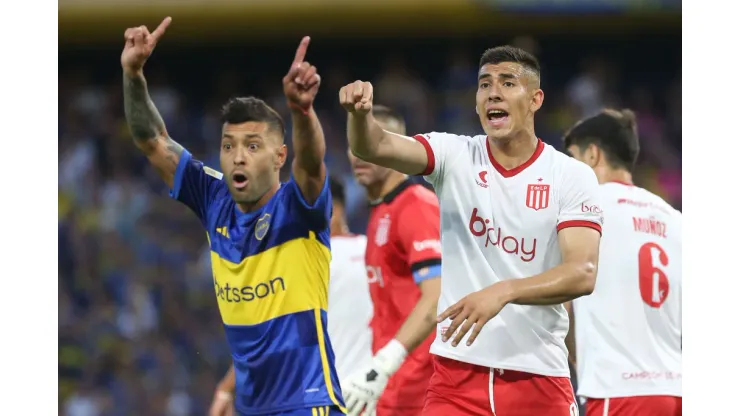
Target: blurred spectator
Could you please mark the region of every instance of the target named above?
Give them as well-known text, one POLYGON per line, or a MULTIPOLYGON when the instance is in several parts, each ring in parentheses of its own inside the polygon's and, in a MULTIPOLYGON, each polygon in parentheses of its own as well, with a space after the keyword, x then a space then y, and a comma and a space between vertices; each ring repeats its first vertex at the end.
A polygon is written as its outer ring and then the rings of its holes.
POLYGON ((609 85, 607 73, 608 64, 599 58, 592 57, 585 60, 583 64, 583 70, 576 78, 571 81, 567 87, 567 95, 570 103, 574 105, 579 113, 579 118, 590 116, 599 111, 604 107, 612 104, 607 102, 607 89, 609 85))

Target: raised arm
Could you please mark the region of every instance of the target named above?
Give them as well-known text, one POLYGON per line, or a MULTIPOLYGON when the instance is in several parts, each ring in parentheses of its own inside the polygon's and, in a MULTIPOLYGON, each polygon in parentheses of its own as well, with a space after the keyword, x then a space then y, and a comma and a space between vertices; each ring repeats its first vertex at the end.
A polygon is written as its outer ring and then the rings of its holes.
POLYGON ((143 67, 157 43, 171 22, 171 18, 167 17, 151 34, 145 26, 127 29, 125 33, 125 44, 121 57, 121 62, 123 70, 123 88, 125 116, 136 146, 141 149, 169 187, 173 187, 176 169, 183 151, 182 147, 169 137, 164 123, 149 95, 146 81, 143 74, 143 67))
POLYGON ((348 112, 347 134, 351 151, 354 155, 362 160, 386 167, 411 175, 417 175, 423 172, 428 166, 428 154, 424 146, 413 138, 385 131, 379 126, 372 115, 373 97, 373 87, 371 83, 358 80, 340 89, 339 96, 340 103, 348 112))
POLYGON ((315 67, 304 61, 310 39, 307 35, 302 40, 296 52, 294 60, 288 73, 283 79, 284 92, 290 108, 293 126, 292 141, 294 152, 294 159, 292 164, 293 176, 302 193, 305 200, 310 204, 315 202, 323 188, 326 178, 326 169, 324 163, 324 159, 326 148, 324 135, 321 125, 313 108, 313 103, 320 84, 320 78, 315 67))

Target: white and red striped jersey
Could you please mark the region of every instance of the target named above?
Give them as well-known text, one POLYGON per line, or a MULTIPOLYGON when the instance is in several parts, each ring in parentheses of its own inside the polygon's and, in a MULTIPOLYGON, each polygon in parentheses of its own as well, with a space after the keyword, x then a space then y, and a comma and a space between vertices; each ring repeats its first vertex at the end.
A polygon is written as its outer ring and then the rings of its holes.
MULTIPOLYGON (((594 173, 588 166, 571 158, 540 141, 532 157, 519 167, 509 170, 500 165, 492 156, 486 136, 469 137, 443 133, 431 133, 414 137, 425 146, 428 156, 428 165, 424 175, 434 186, 439 199, 441 216, 442 286, 438 309, 440 313, 467 295, 503 280, 525 278, 539 274, 561 263, 558 232, 566 227, 589 227, 600 231, 603 219, 598 199, 598 183, 594 173)), ((563 305, 533 306, 509 304, 493 319, 485 325, 473 345, 467 347, 463 341, 456 348, 437 337, 431 348, 431 353, 464 362, 493 368, 514 370, 549 376, 569 376, 565 339, 569 325, 567 313, 563 305)), ((438 325, 438 334, 445 330, 449 322, 438 325)))
POLYGON ((578 394, 585 397, 602 398, 659 395, 681 396, 682 363, 681 330, 682 263, 682 215, 659 197, 644 189, 626 184, 612 182, 601 185, 601 199, 604 205, 605 219, 596 287, 592 295, 574 300, 576 348, 578 379, 578 394))

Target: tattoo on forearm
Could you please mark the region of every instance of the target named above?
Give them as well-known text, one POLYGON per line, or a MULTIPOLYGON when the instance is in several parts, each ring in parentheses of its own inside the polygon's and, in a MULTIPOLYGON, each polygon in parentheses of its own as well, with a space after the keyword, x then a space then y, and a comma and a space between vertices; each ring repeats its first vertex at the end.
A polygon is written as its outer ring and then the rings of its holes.
POLYGON ((164 135, 166 131, 164 122, 148 94, 146 82, 143 77, 137 77, 131 78, 124 75, 123 87, 124 103, 124 108, 126 119, 134 140, 142 142, 156 139, 158 135, 164 135))
POLYGON ((169 137, 164 138, 160 138, 157 140, 164 140, 166 145, 166 150, 164 153, 164 158, 163 163, 155 163, 154 167, 161 177, 167 177, 174 174, 175 170, 176 170, 181 156, 184 150, 182 146, 169 137))
POLYGON ((168 136, 166 140, 167 142, 167 153, 166 157, 168 161, 172 164, 173 169, 176 169, 183 151, 184 150, 182 146, 170 138, 168 136))

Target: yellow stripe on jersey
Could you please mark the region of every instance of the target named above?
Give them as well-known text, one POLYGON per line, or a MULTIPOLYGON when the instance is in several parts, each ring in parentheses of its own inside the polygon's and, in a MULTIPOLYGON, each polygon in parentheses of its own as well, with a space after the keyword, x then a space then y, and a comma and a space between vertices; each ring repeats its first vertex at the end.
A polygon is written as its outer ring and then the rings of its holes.
POLYGON ((346 411, 337 399, 333 389, 330 377, 330 365, 325 345, 324 332, 320 311, 316 308, 314 311, 316 325, 321 359, 324 377, 329 397, 334 404, 339 407, 341 411, 346 413, 346 411))
POLYGON ((329 416, 330 414, 330 407, 328 406, 322 406, 320 407, 314 407, 310 410, 312 410, 312 416, 329 416))
MULTIPOLYGON (((317 314, 320 309, 328 310, 328 293, 330 249, 315 239, 315 233, 308 238, 296 238, 247 258, 236 264, 221 258, 215 251, 211 251, 211 258, 217 299, 223 322, 228 325, 254 325, 288 314, 315 309, 317 314)), ((328 368, 324 368, 328 386, 332 386, 328 377, 328 368)), ((329 365, 323 352, 324 366, 329 365)), ((323 347, 323 340, 319 343, 323 347)))

